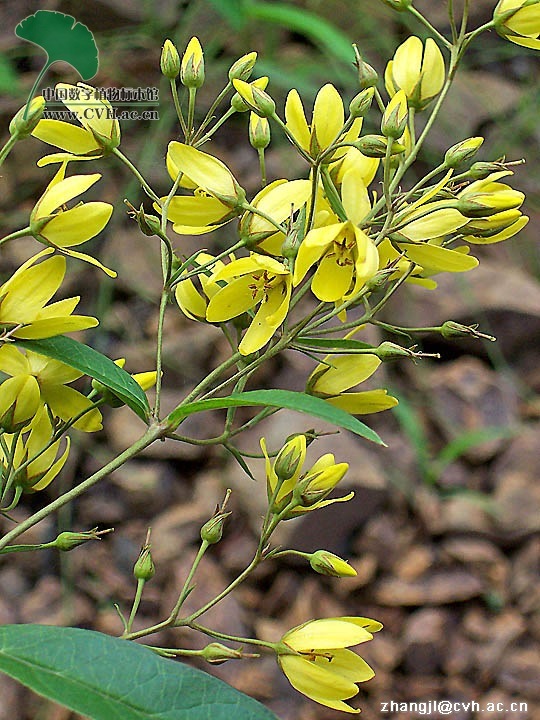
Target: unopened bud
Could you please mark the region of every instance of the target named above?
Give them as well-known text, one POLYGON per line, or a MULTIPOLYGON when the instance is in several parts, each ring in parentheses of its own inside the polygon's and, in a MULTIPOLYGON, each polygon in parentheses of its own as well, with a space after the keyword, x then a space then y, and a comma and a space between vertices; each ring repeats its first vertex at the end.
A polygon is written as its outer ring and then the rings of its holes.
POLYGON ((350 566, 348 562, 328 551, 324 550, 318 550, 311 555, 309 561, 313 570, 320 574, 335 577, 353 577, 357 575, 356 570, 350 566))
POLYGON ((205 73, 203 52, 198 38, 194 37, 189 41, 182 59, 180 71, 180 79, 183 85, 189 88, 197 89, 203 85, 205 78, 205 73))
POLYGON ((492 162, 477 162, 472 165, 466 174, 474 180, 483 180, 493 173, 504 169, 504 165, 502 163, 492 162))
POLYGON ((160 66, 162 74, 169 79, 173 80, 177 78, 180 72, 181 63, 178 51, 174 44, 168 38, 163 45, 160 61, 160 66))
POLYGON ((351 101, 349 105, 349 111, 352 118, 365 117, 371 106, 374 94, 374 87, 368 87, 356 95, 351 101))
POLYGON ((11 136, 22 139, 30 135, 41 119, 43 115, 45 107, 45 100, 43 96, 36 96, 31 100, 26 119, 25 114, 27 110, 27 105, 23 106, 15 115, 12 119, 9 125, 9 132, 11 136))
POLYGON ((444 338, 449 339, 460 337, 472 336, 472 337, 485 339, 490 341, 494 341, 497 339, 490 335, 482 333, 477 330, 478 325, 466 326, 453 321, 447 321, 440 327, 440 333, 444 338))
POLYGON ((269 145, 271 137, 270 134, 270 126, 267 118, 262 117, 251 111, 249 126, 249 141, 253 148, 258 149, 264 149, 269 145))
POLYGON ((149 542, 150 531, 148 531, 147 538, 145 543, 142 548, 138 558, 134 566, 133 571, 134 577, 138 580, 148 581, 154 576, 155 572, 155 565, 154 565, 150 550, 151 546, 149 542))
POLYGON ((263 90, 258 87, 254 84, 250 84, 240 80, 233 80, 233 85, 243 100, 251 110, 261 117, 266 118, 273 116, 275 113, 275 103, 271 97, 263 90))
POLYGON ((236 60, 229 70, 228 76, 230 81, 239 80, 247 81, 251 75, 257 58, 257 52, 251 52, 236 60))
POLYGON ((381 123, 381 131, 386 137, 396 139, 402 136, 407 126, 408 116, 407 96, 403 90, 399 90, 392 98, 385 110, 381 123))
POLYGON ((302 433, 291 438, 281 449, 276 458, 274 465, 274 470, 279 480, 285 482, 294 476, 304 462, 306 450, 306 438, 302 433))
POLYGON ((389 277, 395 273, 395 268, 391 267, 387 268, 384 268, 380 270, 371 278, 366 282, 365 286, 367 291, 372 292, 376 291, 386 285, 388 281, 389 277))
POLYGON ((236 650, 227 647, 219 643, 215 642, 208 645, 200 651, 200 656, 202 657, 208 662, 212 664, 221 664, 232 659, 242 659, 243 655, 241 650, 236 650))
POLYGON ((66 531, 59 534, 53 544, 58 550, 66 552, 71 550, 89 541, 96 540, 100 540, 102 535, 112 532, 112 529, 109 529, 98 531, 96 527, 91 530, 83 532, 74 532, 66 531))
POLYGON ((138 210, 126 200, 124 200, 125 204, 129 207, 128 214, 129 216, 136 221, 141 231, 147 236, 159 235, 161 232, 161 219, 154 215, 145 213, 143 203, 138 210))
MULTIPOLYGON (((237 91, 231 98, 231 107, 237 112, 247 112, 250 108, 243 98, 237 91)), ((262 77, 257 79, 251 83, 251 85, 260 89, 263 90, 267 87, 269 79, 266 75, 262 77)))
POLYGON ((463 162, 468 160, 474 156, 484 141, 484 137, 472 137, 458 143, 447 150, 444 160, 445 166, 449 168, 455 168, 463 162))
POLYGON ((370 88, 375 88, 379 79, 378 74, 374 68, 364 61, 356 45, 353 45, 355 56, 355 65, 357 69, 360 89, 363 90, 370 88))
POLYGON ((229 512, 219 512, 203 525, 200 532, 200 536, 203 541, 209 544, 216 544, 221 540, 223 533, 223 528, 225 520, 231 513, 229 512))
MULTIPOLYGON (((353 144, 364 155, 371 158, 384 158, 386 155, 388 140, 386 137, 379 135, 365 135, 353 144)), ((405 146, 395 141, 392 142, 391 151, 392 155, 403 153, 406 149, 405 146)))

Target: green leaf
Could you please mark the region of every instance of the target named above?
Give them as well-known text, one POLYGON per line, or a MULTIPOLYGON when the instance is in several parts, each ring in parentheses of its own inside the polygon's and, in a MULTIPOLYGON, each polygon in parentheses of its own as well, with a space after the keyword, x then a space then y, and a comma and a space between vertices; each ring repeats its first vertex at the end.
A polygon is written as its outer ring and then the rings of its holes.
POLYGON ((228 397, 196 401, 176 408, 168 417, 168 421, 178 426, 188 415, 207 410, 234 407, 259 406, 284 408, 307 414, 321 419, 334 425, 348 430, 364 438, 381 445, 385 445, 376 432, 347 412, 333 406, 321 399, 304 393, 276 389, 251 391, 235 394, 228 397))
POLYGON ((131 375, 118 366, 111 360, 92 348, 66 336, 59 335, 54 337, 36 340, 27 340, 17 339, 15 344, 26 349, 60 361, 99 381, 113 392, 146 422, 150 411, 146 395, 131 375))
POLYGON ((143 646, 84 629, 33 625, 7 625, 0 628, 0 670, 41 695, 93 720, 210 720, 276 720, 275 716, 260 704, 217 679, 183 664, 160 657, 143 646))
POLYGON ((86 25, 76 21, 74 17, 60 12, 45 10, 39 10, 34 14, 27 17, 16 26, 15 31, 17 36, 36 45, 44 50, 48 57, 47 66, 59 60, 65 61, 77 70, 84 80, 91 79, 98 71, 98 50, 92 33, 86 25))
POLYGON ((300 33, 311 40, 330 55, 347 64, 352 70, 352 64, 354 60, 354 53, 352 47, 352 41, 343 33, 325 20, 310 11, 279 2, 260 2, 255 1, 246 3, 245 12, 249 18, 258 21, 263 31, 265 22, 281 25, 294 32, 300 33))
POLYGON ((228 22, 230 26, 237 30, 241 29, 245 24, 245 0, 210 0, 210 2, 214 7, 224 18, 228 22))

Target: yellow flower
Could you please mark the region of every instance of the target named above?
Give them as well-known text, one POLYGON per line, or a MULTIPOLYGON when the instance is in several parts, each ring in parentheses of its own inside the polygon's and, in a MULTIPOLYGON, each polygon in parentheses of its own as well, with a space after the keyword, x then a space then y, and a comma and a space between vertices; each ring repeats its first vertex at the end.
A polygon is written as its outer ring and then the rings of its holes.
MULTIPOLYGON (((327 84, 320 89, 316 97, 313 110, 311 126, 308 125, 302 102, 297 90, 293 89, 288 94, 285 107, 286 126, 299 145, 314 158, 339 139, 343 128, 345 117, 343 103, 341 96, 333 85, 327 84)), ((347 139, 350 143, 357 138, 361 127, 361 117, 354 124, 354 131, 347 134, 347 139)))
POLYGON ((356 294, 366 282, 377 272, 378 266, 377 248, 369 237, 351 221, 336 223, 313 229, 306 235, 299 249, 294 268, 294 286, 298 285, 313 265, 318 263, 312 282, 311 288, 316 297, 325 302, 334 302, 350 295, 356 294))
POLYGON ((328 403, 354 414, 370 414, 388 409, 398 404, 397 398, 387 395, 387 389, 380 389, 350 393, 345 391, 363 382, 374 374, 381 362, 379 358, 371 353, 338 356, 329 354, 316 368, 307 381, 307 392, 316 396, 324 398, 328 403))
POLYGON ((18 499, 22 492, 35 492, 46 488, 60 471, 66 462, 69 452, 70 443, 68 437, 65 451, 57 461, 61 440, 54 442, 45 450, 41 452, 52 439, 53 429, 46 409, 42 407, 37 413, 30 427, 28 434, 10 435, 4 435, 4 445, 0 446, 0 473, 10 482, 9 476, 6 477, 9 467, 16 473, 14 477, 15 489, 15 497, 11 507, 17 504, 18 499), (22 467, 28 460, 32 460, 24 468, 22 467), (7 449, 12 459, 6 455, 7 449))
POLYGON ((84 260, 99 267, 111 277, 116 277, 116 273, 103 266, 99 261, 89 255, 71 250, 72 246, 81 244, 94 237, 107 225, 114 207, 109 203, 97 202, 81 203, 70 209, 64 209, 66 203, 85 192, 101 178, 101 174, 85 175, 76 175, 63 179, 63 168, 61 168, 35 206, 30 216, 30 228, 33 235, 37 240, 51 246, 67 255, 84 260))
POLYGON ((30 351, 23 352, 13 345, 4 344, 0 349, 0 371, 12 376, 12 380, 23 377, 28 383, 33 383, 37 389, 38 405, 47 405, 54 417, 60 418, 64 421, 69 421, 83 413, 82 417, 73 423, 73 427, 86 432, 93 432, 101 429, 101 414, 98 409, 93 408, 93 403, 78 391, 65 385, 81 377, 83 373, 68 366, 61 362, 30 351))
POLYGON ((26 426, 39 408, 40 400, 39 386, 33 377, 26 375, 19 375, 5 380, 0 384, 0 427, 7 432, 14 433, 26 426))
POLYGON ((273 463, 269 459, 265 439, 261 438, 260 443, 265 459, 265 464, 268 498, 272 505, 272 512, 281 513, 286 510, 281 519, 286 520, 337 502, 346 502, 354 496, 353 492, 340 498, 325 499, 345 475, 349 467, 348 463, 336 463, 333 454, 329 453, 320 457, 308 471, 302 474, 302 470, 306 455, 306 445, 305 436, 299 435, 286 443, 273 463), (283 472, 285 463, 289 466, 291 472, 283 472))
POLYGON ((411 36, 397 48, 393 58, 387 65, 385 73, 385 82, 388 93, 392 97, 400 88, 404 91, 410 106, 420 110, 426 107, 429 103, 442 89, 445 79, 445 66, 442 54, 434 40, 428 38, 424 46, 421 39, 415 36, 411 36))
POLYGON ((500 0, 494 11, 495 28, 501 36, 519 45, 534 49, 540 49, 540 0, 500 0))
MULTIPOLYGON (((170 175, 175 180, 179 173, 183 173, 181 184, 196 189, 192 196, 174 196, 169 206, 168 217, 173 223, 173 230, 180 234, 203 234, 216 229, 240 214, 245 197, 245 192, 238 184, 231 172, 219 159, 180 142, 174 141, 169 144, 167 155, 167 167, 170 175)), ((162 209, 155 204, 157 211, 162 209)), ((160 202, 166 201, 164 196, 160 202)))
MULTIPOLYGON (((259 192, 251 202, 250 205, 271 218, 276 224, 280 225, 289 219, 291 215, 307 203, 311 195, 311 181, 301 179, 290 181, 283 179, 278 179, 269 184, 259 192)), ((251 243, 255 243, 263 250, 273 255, 280 255, 282 246, 285 239, 285 234, 276 228, 275 224, 255 213, 248 211, 242 216, 240 228, 240 236, 249 238, 251 243)))
MULTIPOLYGON (((175 296, 178 304, 183 313, 192 320, 202 321, 206 321, 206 313, 209 300, 220 290, 220 286, 216 281, 211 281, 210 275, 225 267, 224 263, 217 259, 207 270, 201 271, 197 276, 202 290, 202 294, 197 290, 194 283, 191 278, 183 279, 181 278, 188 273, 188 269, 184 271, 175 287, 175 296)), ((197 255, 196 264, 199 265, 210 263, 215 258, 211 254, 202 252, 197 255)))
POLYGON ((62 283, 66 269, 66 263, 64 257, 56 256, 35 265, 37 260, 53 251, 47 249, 28 259, 0 288, 0 327, 16 338, 29 339, 47 338, 64 333, 95 327, 99 322, 94 318, 72 314, 80 298, 76 297, 69 298, 47 305, 62 283))
POLYGON ((203 53, 202 48, 197 37, 192 37, 187 46, 182 59, 180 70, 180 79, 183 85, 189 88, 198 88, 203 85, 205 77, 203 53))
POLYGON ((259 306, 239 346, 239 351, 246 356, 263 347, 271 338, 277 328, 283 323, 288 311, 292 285, 290 271, 276 259, 253 253, 248 257, 235 260, 211 275, 210 282, 216 282, 224 280, 228 283, 216 292, 210 300, 206 315, 207 321, 213 323, 225 322, 259 306))
POLYGON ((381 623, 367 618, 355 617, 338 617, 309 621, 288 631, 282 638, 280 644, 276 647, 278 664, 294 688, 316 702, 333 709, 355 714, 361 712, 344 702, 357 694, 359 690, 356 684, 371 679, 375 673, 363 659, 347 648, 373 639, 373 633, 379 631, 382 627, 381 623))

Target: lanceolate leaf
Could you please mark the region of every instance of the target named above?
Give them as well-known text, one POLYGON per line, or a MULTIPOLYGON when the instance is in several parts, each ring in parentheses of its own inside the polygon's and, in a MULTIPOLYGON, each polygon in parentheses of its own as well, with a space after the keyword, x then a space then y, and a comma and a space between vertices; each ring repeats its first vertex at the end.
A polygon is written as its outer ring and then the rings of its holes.
POLYGON ((91 79, 98 71, 98 50, 93 35, 86 25, 76 21, 74 17, 60 12, 45 10, 40 10, 21 21, 15 28, 16 35, 36 45, 44 50, 48 57, 47 66, 56 61, 61 60, 66 62, 76 69, 84 80, 91 79))
POLYGON ((351 431, 360 436, 379 444, 385 445, 376 432, 350 414, 329 404, 323 400, 304 393, 274 389, 272 390, 260 390, 234 394, 228 397, 197 401, 177 408, 169 415, 168 420, 176 425, 189 415, 206 410, 234 407, 251 406, 259 406, 285 408, 310 415, 321 419, 334 425, 351 431))
POLYGON ((92 720, 210 720, 278 720, 273 714, 256 701, 237 691, 216 678, 178 662, 160 657, 140 645, 85 629, 32 625, 7 625, 0 628, 0 670, 38 693, 92 720))
POLYGON ((62 362, 97 380, 110 389, 146 422, 150 409, 144 392, 131 375, 119 367, 111 360, 94 349, 71 338, 62 335, 54 337, 36 340, 16 340, 16 344, 27 349, 62 362))
POLYGON ((319 348, 326 353, 332 350, 340 351, 344 354, 356 351, 376 350, 377 348, 369 344, 357 340, 347 339, 336 339, 303 337, 299 337, 294 340, 297 345, 303 345, 312 349, 319 348))

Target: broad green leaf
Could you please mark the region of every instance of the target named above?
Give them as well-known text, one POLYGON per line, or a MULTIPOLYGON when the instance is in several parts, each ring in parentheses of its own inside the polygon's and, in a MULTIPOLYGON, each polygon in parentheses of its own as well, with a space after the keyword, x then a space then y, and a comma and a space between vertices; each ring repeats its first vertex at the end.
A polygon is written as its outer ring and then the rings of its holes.
POLYGON ((328 352, 332 350, 341 351, 344 353, 364 352, 367 350, 376 350, 374 346, 357 340, 347 339, 335 339, 321 338, 299 337, 295 339, 295 344, 299 345, 303 345, 311 349, 320 348, 322 352, 328 352))
POLYGON ((305 9, 279 2, 259 2, 255 0, 245 3, 245 11, 249 19, 256 20, 264 32, 264 23, 271 23, 280 25, 290 30, 301 34, 310 39, 329 54, 351 67, 354 59, 354 54, 351 40, 343 33, 324 19, 305 9))
POLYGON ((242 392, 228 397, 196 401, 176 408, 168 417, 168 421, 177 425, 189 415, 206 410, 234 407, 261 406, 289 409, 319 418, 334 425, 348 430, 380 445, 385 445, 376 432, 350 414, 333 406, 321 399, 304 393, 277 389, 242 392))
POLYGON ((146 395, 131 375, 119 367, 113 361, 92 348, 66 336, 59 335, 54 337, 36 340, 28 340, 16 339, 16 345, 62 362, 97 380, 110 389, 146 422, 150 411, 146 395))
POLYGON ((84 80, 91 79, 98 71, 98 50, 93 35, 86 25, 76 21, 74 17, 60 12, 45 10, 38 10, 35 14, 28 16, 16 26, 15 31, 17 36, 34 44, 43 49, 47 55, 47 67, 56 61, 61 60, 66 62, 76 69, 84 80))
POLYGON ((160 657, 147 648, 137 644, 85 629, 34 625, 7 625, 0 628, 0 670, 41 695, 93 720, 210 720, 276 720, 275 716, 259 703, 212 676, 178 662, 160 657))

